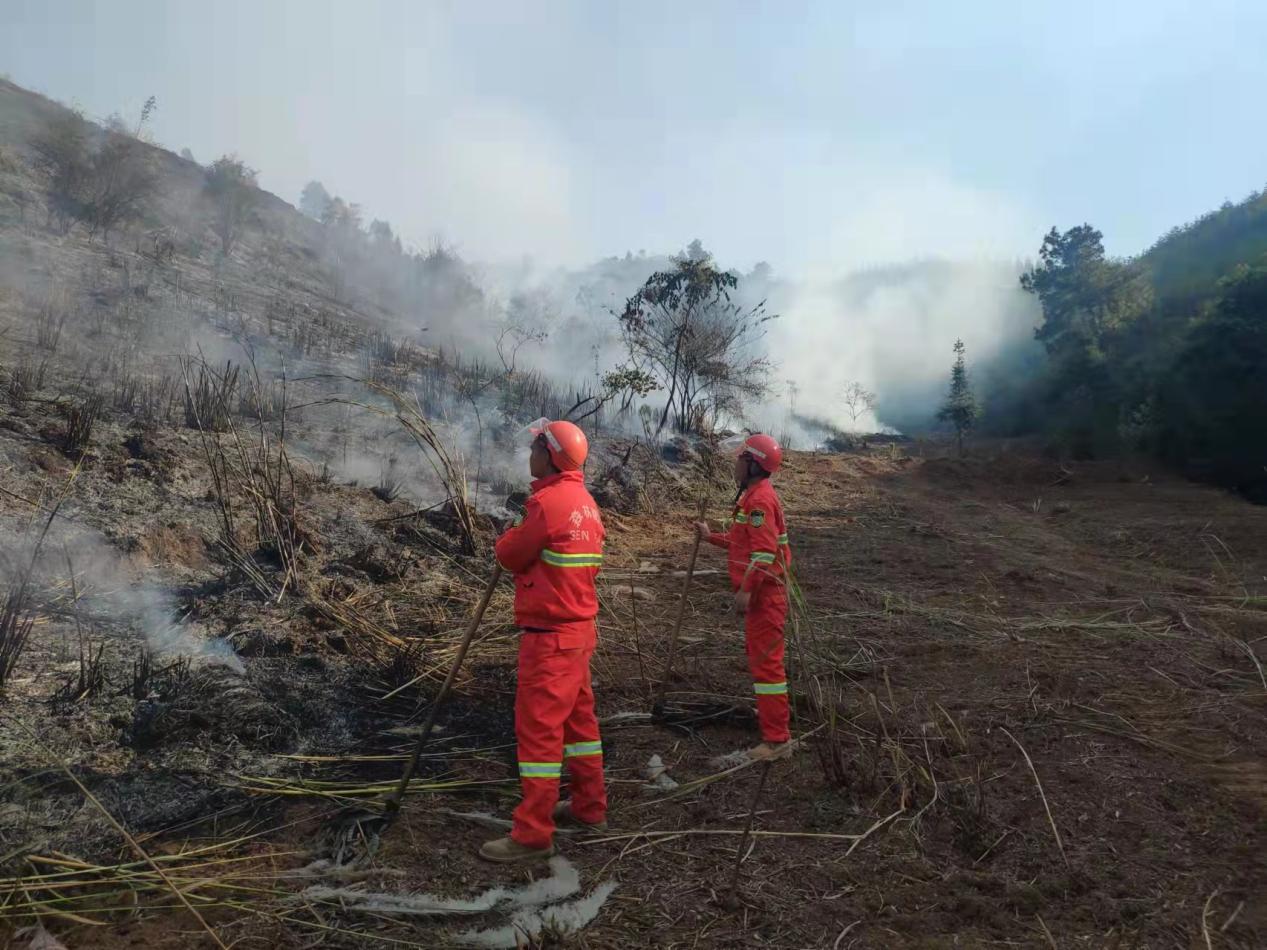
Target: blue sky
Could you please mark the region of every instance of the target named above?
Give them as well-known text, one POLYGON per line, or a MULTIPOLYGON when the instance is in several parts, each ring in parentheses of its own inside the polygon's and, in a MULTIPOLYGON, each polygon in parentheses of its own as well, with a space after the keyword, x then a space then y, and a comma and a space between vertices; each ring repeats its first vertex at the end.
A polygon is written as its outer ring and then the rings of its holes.
POLYGON ((1267 124, 1260 119, 1267 74, 1267 4, 1259 2, 1084 2, 669 3, 651 2, 461 3, 6 0, 0 7, 0 73, 95 115, 136 112, 151 93, 159 99, 152 134, 169 148, 189 147, 201 161, 234 152, 259 170, 262 184, 292 202, 313 177, 420 244, 440 236, 474 258, 574 263, 627 250, 673 250, 697 236, 729 267, 769 260, 779 272, 813 276, 922 255, 1031 257, 1048 227, 1093 222, 1115 253, 1137 253, 1170 227, 1267 184, 1267 124))

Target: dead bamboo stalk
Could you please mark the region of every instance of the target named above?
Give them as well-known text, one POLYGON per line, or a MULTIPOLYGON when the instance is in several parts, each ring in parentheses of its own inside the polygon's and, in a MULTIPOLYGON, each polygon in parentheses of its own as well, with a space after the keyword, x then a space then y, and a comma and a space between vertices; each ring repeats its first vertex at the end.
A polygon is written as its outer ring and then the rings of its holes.
POLYGON ((733 909, 738 908, 738 880, 746 846, 751 837, 752 827, 762 791, 774 760, 766 760, 764 764, 754 793, 742 836, 741 836, 731 876, 727 897, 727 904, 733 909))
POLYGON ((1023 746, 1010 731, 1004 727, 1000 727, 1001 731, 1010 738, 1022 753, 1028 765, 1033 777, 1059 850, 1066 867, 1069 867, 1069 861, 1065 849, 1039 777, 1031 758, 1023 746))
MULTIPOLYGON (((685 613, 689 591, 703 538, 696 528, 694 541, 683 583, 676 618, 670 639, 668 656, 665 668, 652 705, 652 717, 663 716, 665 692, 673 673, 676 654, 685 613)), ((706 508, 706 500, 701 498, 699 505, 700 519, 702 522, 706 508)))
POLYGON ((1202 934, 1207 950, 1213 950, 1213 945, 1209 927, 1209 920, 1211 905, 1220 892, 1217 887, 1208 897, 1203 906, 1201 921, 1201 928, 1202 934))
POLYGON ((85 797, 103 816, 107 821, 124 839, 138 857, 146 862, 208 934, 216 946, 222 950, 229 950, 216 932, 199 912, 191 904, 184 893, 112 814, 90 791, 72 771, 66 763, 54 755, 35 734, 24 725, 12 719, 23 730, 67 776, 85 797))
POLYGON ((495 564, 492 574, 461 641, 447 676, 431 706, 417 741, 396 788, 384 803, 387 814, 391 816, 399 810, 401 802, 415 773, 421 756, 431 735, 439 709, 446 698, 461 667, 467 652, 501 577, 502 571, 500 564, 495 564))

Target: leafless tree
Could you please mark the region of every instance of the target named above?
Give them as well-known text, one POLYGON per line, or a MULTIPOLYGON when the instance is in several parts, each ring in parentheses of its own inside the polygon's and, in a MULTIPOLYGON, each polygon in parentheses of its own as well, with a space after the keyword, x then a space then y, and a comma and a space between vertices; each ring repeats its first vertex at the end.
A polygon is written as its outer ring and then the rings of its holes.
POLYGON ((553 320, 553 313, 549 302, 541 293, 519 293, 512 296, 507 306, 504 320, 496 332, 495 349, 507 375, 515 374, 518 354, 523 347, 544 342, 549 336, 549 328, 553 320))
POLYGON ((498 356, 507 375, 513 375, 516 370, 516 364, 519 351, 526 345, 544 342, 548 336, 547 331, 537 328, 525 327, 508 322, 500 327, 495 338, 495 345, 498 356))
POLYGON ((866 389, 858 381, 851 381, 845 385, 842 394, 842 400, 851 417, 851 421, 856 425, 857 421, 866 413, 874 411, 876 404, 876 394, 866 389))

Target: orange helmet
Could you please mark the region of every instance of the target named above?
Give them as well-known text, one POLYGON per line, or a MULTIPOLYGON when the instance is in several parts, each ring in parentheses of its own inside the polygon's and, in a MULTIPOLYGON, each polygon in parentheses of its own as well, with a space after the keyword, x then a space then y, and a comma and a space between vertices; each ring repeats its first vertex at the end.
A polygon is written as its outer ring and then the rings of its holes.
POLYGON ((553 421, 543 418, 528 427, 534 438, 543 436, 552 464, 561 471, 574 471, 580 469, 588 456, 588 440, 579 426, 569 421, 553 421))
POLYGON ((770 474, 774 474, 782 464, 783 450, 775 439, 767 434, 755 433, 745 438, 739 446, 738 454, 748 455, 764 470, 770 474))

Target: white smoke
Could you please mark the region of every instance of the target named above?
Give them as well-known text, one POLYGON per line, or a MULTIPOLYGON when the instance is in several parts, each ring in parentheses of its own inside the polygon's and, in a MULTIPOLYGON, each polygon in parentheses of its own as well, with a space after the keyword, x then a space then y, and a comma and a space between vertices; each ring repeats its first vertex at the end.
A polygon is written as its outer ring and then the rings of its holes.
MULTIPOLYGON (((31 580, 35 594, 102 631, 128 633, 142 637, 151 651, 160 656, 185 657, 210 665, 222 665, 240 674, 246 670, 228 641, 208 636, 200 626, 181 617, 176 597, 161 585, 154 571, 131 563, 98 532, 83 524, 59 520, 52 525, 38 553, 31 580)), ((34 546, 33 531, 11 520, 0 526, 0 542, 7 551, 3 571, 11 578, 29 563, 34 546)))
POLYGON ((1016 342, 1031 339, 1038 312, 1033 300, 1018 287, 1019 265, 1000 262, 928 260, 856 272, 836 281, 784 285, 775 302, 783 315, 772 323, 768 341, 771 356, 781 364, 780 378, 796 381, 798 413, 830 421, 845 429, 874 430, 886 425, 902 427, 931 419, 948 380, 955 339, 964 340, 970 367, 987 365, 1016 342), (841 401, 845 385, 855 380, 877 395, 877 411, 853 421, 841 401))

